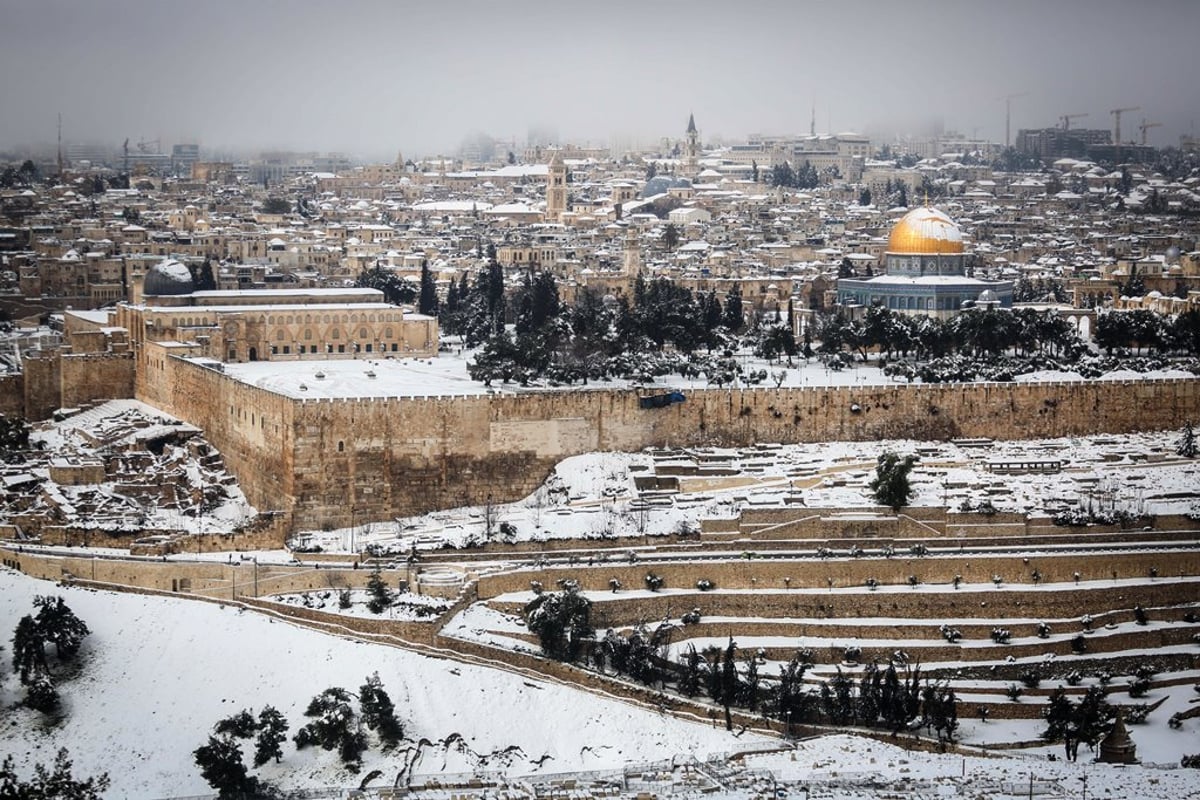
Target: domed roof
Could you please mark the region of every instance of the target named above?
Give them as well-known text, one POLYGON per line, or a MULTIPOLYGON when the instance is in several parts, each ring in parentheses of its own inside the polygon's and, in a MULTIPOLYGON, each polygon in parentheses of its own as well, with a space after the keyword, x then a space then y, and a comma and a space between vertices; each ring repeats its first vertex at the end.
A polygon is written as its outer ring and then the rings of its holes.
POLYGON ((163 296, 192 294, 195 288, 190 270, 180 262, 172 259, 165 259, 149 269, 145 275, 143 283, 143 294, 147 296, 163 296))
POLYGON ((958 227, 951 218, 939 210, 925 206, 913 209, 896 223, 889 237, 887 252, 903 254, 959 254, 963 252, 962 236, 958 227))

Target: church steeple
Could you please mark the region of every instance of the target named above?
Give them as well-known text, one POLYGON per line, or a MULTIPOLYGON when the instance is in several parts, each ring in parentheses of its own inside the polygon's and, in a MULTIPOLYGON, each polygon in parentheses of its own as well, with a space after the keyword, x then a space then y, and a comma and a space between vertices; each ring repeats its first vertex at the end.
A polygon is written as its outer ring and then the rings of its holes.
POLYGON ((694 114, 690 113, 686 135, 686 142, 684 156, 684 163, 685 175, 694 176, 699 172, 698 164, 701 150, 699 133, 694 120, 694 114))

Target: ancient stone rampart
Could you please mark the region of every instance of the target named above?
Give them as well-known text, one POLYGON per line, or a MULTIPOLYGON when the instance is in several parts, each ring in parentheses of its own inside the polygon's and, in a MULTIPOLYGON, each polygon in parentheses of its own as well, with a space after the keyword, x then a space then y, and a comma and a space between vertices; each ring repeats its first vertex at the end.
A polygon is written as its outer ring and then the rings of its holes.
POLYGON ((621 389, 535 392, 501 396, 390 397, 319 400, 293 399, 237 381, 213 369, 168 356, 149 359, 145 376, 139 370, 138 397, 205 429, 206 437, 219 448, 251 501, 261 509, 293 511, 296 529, 339 527, 466 504, 513 501, 531 492, 561 458, 592 451, 635 451, 654 446, 743 446, 761 442, 867 441, 882 438, 948 439, 958 437, 1031 438, 1174 428, 1200 416, 1200 380, 871 386, 781 389, 713 389, 688 392, 686 402, 659 409, 641 409, 638 391, 621 389))

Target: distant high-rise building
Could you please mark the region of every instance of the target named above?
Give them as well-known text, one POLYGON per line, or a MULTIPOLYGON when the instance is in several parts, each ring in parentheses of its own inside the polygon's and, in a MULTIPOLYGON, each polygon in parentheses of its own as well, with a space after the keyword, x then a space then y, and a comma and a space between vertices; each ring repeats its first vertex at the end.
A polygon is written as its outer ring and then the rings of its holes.
POLYGON ((1108 129, 1062 128, 1046 128, 1044 129, 1022 129, 1017 132, 1016 147, 1019 151, 1045 159, 1053 159, 1065 157, 1082 158, 1086 157, 1089 148, 1098 145, 1107 145, 1112 143, 1112 134, 1108 129))
POLYGON ((199 148, 197 144, 176 144, 172 147, 171 160, 172 173, 177 176, 190 175, 192 165, 199 160, 199 148))

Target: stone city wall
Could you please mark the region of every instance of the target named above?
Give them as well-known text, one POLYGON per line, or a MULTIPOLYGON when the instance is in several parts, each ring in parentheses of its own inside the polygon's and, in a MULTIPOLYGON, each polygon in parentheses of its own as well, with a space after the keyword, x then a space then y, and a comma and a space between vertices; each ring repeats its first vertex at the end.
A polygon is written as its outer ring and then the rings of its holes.
POLYGON ((739 446, 764 441, 791 443, 840 439, 869 440, 886 437, 932 439, 963 437, 1017 438, 1173 428, 1200 414, 1200 380, 1132 382, 855 387, 804 389, 707 390, 689 393, 686 402, 662 409, 641 409, 636 391, 617 390, 532 393, 518 396, 365 399, 298 403, 295 454, 298 513, 322 524, 345 526, 357 520, 415 514, 455 505, 513 501, 530 493, 561 458, 591 451, 637 451, 650 446, 699 445, 739 446))
POLYGON ((74 354, 66 353, 61 356, 59 401, 57 407, 76 408, 104 400, 134 397, 134 360, 131 353, 100 353, 74 354))
POLYGON ((24 377, 22 401, 26 418, 30 420, 38 420, 48 418, 57 408, 61 407, 61 360, 55 353, 45 352, 33 352, 22 359, 22 369, 24 377))
POLYGON ((513 501, 530 493, 562 458, 591 451, 637 451, 650 446, 703 445, 739 446, 763 442, 791 443, 888 438, 942 439, 960 437, 1027 438, 1174 428, 1200 415, 1200 380, 1119 382, 888 386, 692 391, 685 402, 663 409, 642 409, 635 390, 546 391, 510 396, 359 398, 339 400, 294 400, 230 379, 222 373, 168 356, 160 357, 147 347, 148 374, 138 380, 138 397, 205 429, 206 438, 219 448, 251 501, 260 508, 295 511, 295 529, 333 528, 467 504, 513 501))
MULTIPOLYGON (((247 498, 259 511, 289 511, 297 505, 294 490, 298 468, 294 460, 296 437, 310 433, 294 427, 293 411, 296 405, 289 398, 231 378, 218 370, 194 364, 171 356, 168 351, 149 343, 139 364, 137 390, 138 399, 203 429, 205 437, 220 451, 228 470, 238 478, 240 487, 247 498)), ((330 474, 325 489, 329 494, 336 494, 344 489, 337 474, 330 474)))
POLYGON ((0 413, 8 417, 25 417, 25 398, 24 375, 20 373, 0 375, 0 413))

